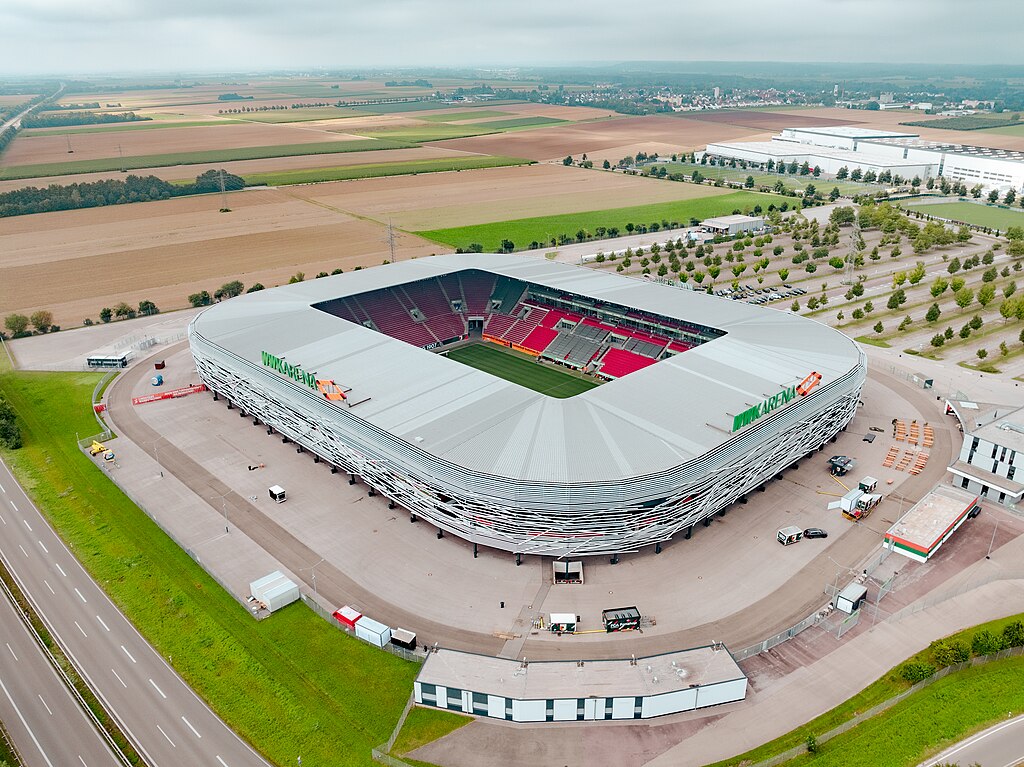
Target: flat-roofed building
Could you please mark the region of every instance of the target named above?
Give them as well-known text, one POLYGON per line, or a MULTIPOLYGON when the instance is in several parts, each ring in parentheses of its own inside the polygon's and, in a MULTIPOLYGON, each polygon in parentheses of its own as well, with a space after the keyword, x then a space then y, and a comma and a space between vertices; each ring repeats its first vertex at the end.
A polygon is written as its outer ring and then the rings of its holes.
POLYGON ((1024 493, 1024 408, 996 407, 974 414, 973 410, 956 409, 964 429, 964 441, 958 460, 949 467, 955 486, 1006 506, 1015 507, 1020 504, 1024 493))
POLYGON ((964 522, 978 501, 978 496, 947 486, 941 485, 923 498, 901 517, 885 534, 884 546, 911 559, 923 563, 928 561, 964 522))

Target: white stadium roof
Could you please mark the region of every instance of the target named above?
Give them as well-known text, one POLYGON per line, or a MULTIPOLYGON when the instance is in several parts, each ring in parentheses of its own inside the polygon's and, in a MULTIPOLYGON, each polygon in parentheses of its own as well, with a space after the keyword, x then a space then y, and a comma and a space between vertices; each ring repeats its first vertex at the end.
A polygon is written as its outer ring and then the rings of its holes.
POLYGON ((733 417, 818 371, 824 386, 861 365, 862 354, 852 340, 821 323, 781 310, 766 309, 697 292, 521 255, 456 254, 412 260, 248 294, 211 307, 196 317, 191 331, 271 377, 281 375, 261 365, 262 351, 351 389, 355 399, 370 398, 347 411, 422 451, 480 472, 527 481, 572 483, 614 481, 676 467, 732 439, 733 417), (312 307, 320 302, 472 268, 719 329, 726 335, 569 399, 554 399, 312 307))

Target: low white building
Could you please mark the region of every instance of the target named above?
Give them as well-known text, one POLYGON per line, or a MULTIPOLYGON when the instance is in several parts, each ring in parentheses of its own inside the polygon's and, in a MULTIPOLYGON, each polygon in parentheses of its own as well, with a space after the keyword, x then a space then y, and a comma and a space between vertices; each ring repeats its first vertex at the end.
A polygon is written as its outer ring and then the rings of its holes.
POLYGON ((964 440, 958 460, 949 467, 954 485, 989 500, 1012 507, 1019 506, 1024 495, 1024 408, 999 407, 979 412, 962 407, 962 403, 948 402, 947 406, 959 416, 964 429, 964 440))

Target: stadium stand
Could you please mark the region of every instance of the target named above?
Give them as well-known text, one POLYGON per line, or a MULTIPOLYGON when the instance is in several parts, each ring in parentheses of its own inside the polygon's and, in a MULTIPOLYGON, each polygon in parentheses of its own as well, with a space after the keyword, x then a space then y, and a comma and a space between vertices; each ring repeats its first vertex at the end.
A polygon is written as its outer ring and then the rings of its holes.
POLYGON ((490 297, 492 306, 498 302, 493 311, 504 314, 517 314, 512 310, 520 301, 527 288, 526 283, 503 276, 499 276, 493 292, 490 297))
POLYGON ((652 358, 617 348, 609 348, 601 359, 598 374, 609 379, 619 378, 655 363, 652 358))
POLYGON ((462 287, 462 292, 465 297, 465 309, 467 314, 482 315, 489 313, 490 299, 495 287, 496 279, 495 275, 477 271, 458 272, 459 281, 462 287))
POLYGON ((526 349, 541 354, 558 334, 557 332, 549 328, 538 326, 526 337, 520 345, 526 349))

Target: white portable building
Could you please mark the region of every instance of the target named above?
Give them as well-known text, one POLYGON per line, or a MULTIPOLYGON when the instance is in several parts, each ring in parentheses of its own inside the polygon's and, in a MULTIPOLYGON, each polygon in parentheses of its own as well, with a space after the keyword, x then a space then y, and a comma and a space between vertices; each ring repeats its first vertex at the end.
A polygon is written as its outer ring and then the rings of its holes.
POLYGON ((391 629, 387 626, 364 615, 357 620, 355 626, 355 632, 357 637, 378 647, 382 648, 390 642, 391 638, 391 629))
POLYGON ((250 583, 250 594, 268 610, 272 612, 300 599, 299 587, 280 571, 276 571, 250 583))
POLYGON ((835 606, 837 610, 844 613, 851 614, 859 609, 867 594, 867 589, 864 585, 855 582, 850 584, 843 589, 836 597, 835 606))

